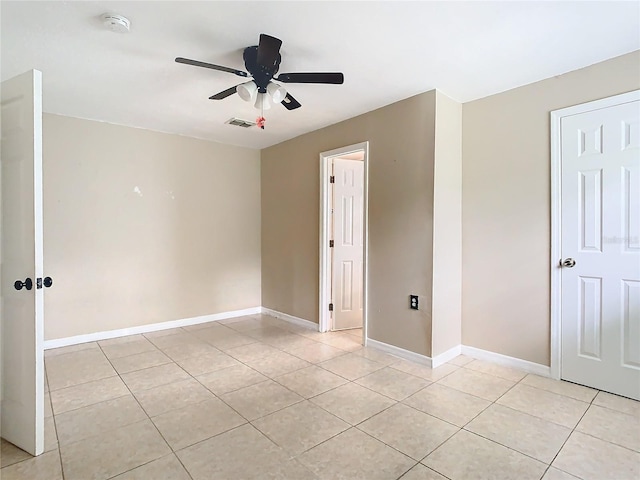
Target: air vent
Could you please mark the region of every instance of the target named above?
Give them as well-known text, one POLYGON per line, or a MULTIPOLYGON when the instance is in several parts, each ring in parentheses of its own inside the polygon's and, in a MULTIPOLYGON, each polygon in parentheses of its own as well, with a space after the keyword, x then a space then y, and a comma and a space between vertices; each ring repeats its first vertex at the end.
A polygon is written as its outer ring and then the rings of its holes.
POLYGON ((255 126, 257 124, 254 122, 249 121, 245 120, 236 118, 232 118, 227 121, 224 123, 228 124, 241 127, 243 128, 247 128, 255 126))

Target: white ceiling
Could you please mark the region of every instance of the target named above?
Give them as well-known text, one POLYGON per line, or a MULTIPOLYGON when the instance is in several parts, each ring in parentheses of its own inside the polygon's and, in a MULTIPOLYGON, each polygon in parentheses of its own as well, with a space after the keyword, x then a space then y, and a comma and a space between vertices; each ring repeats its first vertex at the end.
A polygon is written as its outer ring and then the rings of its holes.
POLYGON ((190 136, 249 147, 262 148, 434 88, 463 103, 587 66, 640 48, 640 3, 603 1, 485 2, 278 2, 271 1, 249 2, 118 2, 102 1, 80 2, 1 2, 1 76, 3 80, 33 68, 43 71, 44 111, 190 136), (290 112, 278 104, 266 113, 266 130, 244 129, 223 124, 232 116, 254 121, 258 111, 235 95, 219 102, 208 100, 209 96, 243 81, 231 74, 174 63, 174 57, 181 56, 244 70, 242 52, 245 46, 255 45, 261 32, 283 39, 281 71, 342 71, 345 75, 345 85, 286 85, 304 107, 290 112), (106 11, 127 16, 132 24, 130 34, 116 34, 103 28, 99 16, 106 11))

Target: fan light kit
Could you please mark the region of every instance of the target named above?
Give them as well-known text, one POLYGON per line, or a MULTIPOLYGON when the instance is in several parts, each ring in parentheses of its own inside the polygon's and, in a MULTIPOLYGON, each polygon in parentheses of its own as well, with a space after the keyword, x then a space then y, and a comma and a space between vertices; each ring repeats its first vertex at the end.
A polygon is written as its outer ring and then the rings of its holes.
POLYGON ((121 15, 106 13, 101 16, 104 26, 114 32, 119 33, 128 33, 130 30, 130 21, 125 17, 121 15))
MULTIPOLYGON (((274 37, 261 33, 258 46, 251 46, 244 49, 243 58, 247 72, 222 66, 179 57, 175 59, 176 62, 225 72, 252 79, 218 93, 208 98, 215 100, 222 100, 236 93, 245 101, 253 103, 255 108, 260 109, 260 116, 256 121, 257 126, 264 129, 264 121, 263 112, 271 107, 271 103, 275 104, 280 103, 290 111, 301 107, 300 103, 288 93, 284 87, 272 81, 279 68, 281 60, 280 49, 282 41, 274 37)), ((341 84, 345 81, 343 73, 281 73, 275 78, 278 82, 285 83, 341 84)))
POLYGON ((267 110, 271 108, 271 103, 275 104, 280 103, 285 99, 287 92, 285 88, 280 85, 270 82, 267 87, 266 93, 259 93, 259 87, 253 80, 236 86, 236 90, 241 99, 247 102, 254 103, 254 107, 261 110, 267 110))

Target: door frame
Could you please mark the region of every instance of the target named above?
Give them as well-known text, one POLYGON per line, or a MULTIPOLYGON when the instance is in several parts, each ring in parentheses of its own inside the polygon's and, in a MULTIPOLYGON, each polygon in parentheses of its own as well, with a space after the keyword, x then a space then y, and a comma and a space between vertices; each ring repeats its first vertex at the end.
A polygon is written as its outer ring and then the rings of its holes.
POLYGON ((561 118, 640 100, 640 89, 625 93, 561 109, 550 111, 551 131, 551 264, 551 292, 550 357, 550 374, 552 378, 560 380, 562 375, 561 351, 562 347, 562 319, 561 308, 562 304, 561 279, 562 270, 560 266, 562 251, 561 246, 562 232, 561 197, 562 193, 561 188, 562 161, 561 150, 561 118))
POLYGON ((363 142, 320 153, 320 213, 319 258, 320 262, 319 275, 320 292, 319 297, 319 332, 326 332, 330 330, 331 324, 331 318, 328 308, 330 302, 331 280, 331 257, 329 249, 330 216, 329 207, 329 196, 330 192, 329 181, 331 159, 362 151, 364 152, 363 227, 363 242, 364 246, 363 261, 363 344, 366 345, 367 341, 368 264, 368 228, 369 224, 368 213, 369 141, 363 142))

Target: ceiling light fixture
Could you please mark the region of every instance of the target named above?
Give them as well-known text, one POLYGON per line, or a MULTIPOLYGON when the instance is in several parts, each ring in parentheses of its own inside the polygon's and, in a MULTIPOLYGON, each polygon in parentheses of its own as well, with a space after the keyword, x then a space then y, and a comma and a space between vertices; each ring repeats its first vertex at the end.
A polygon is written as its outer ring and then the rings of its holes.
POLYGON ((265 91, 259 91, 261 90, 254 81, 249 81, 237 86, 236 90, 242 100, 253 103, 255 108, 261 110, 267 110, 271 107, 271 103, 276 104, 281 103, 285 98, 287 94, 286 89, 280 85, 270 82, 265 91))
POLYGON ((270 109, 272 104, 282 103, 287 96, 287 92, 285 88, 278 84, 271 82, 265 87, 259 87, 255 81, 252 80, 241 84, 236 87, 236 91, 242 100, 253 103, 255 108, 260 111, 260 115, 256 120, 256 124, 259 128, 264 129, 265 122, 264 111, 270 109))

